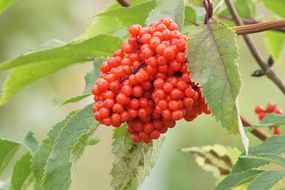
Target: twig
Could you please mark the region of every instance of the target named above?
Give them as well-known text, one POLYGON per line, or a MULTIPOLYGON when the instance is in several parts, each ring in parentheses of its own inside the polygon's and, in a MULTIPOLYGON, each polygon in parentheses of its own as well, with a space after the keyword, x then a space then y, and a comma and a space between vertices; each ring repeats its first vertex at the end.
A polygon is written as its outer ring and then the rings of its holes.
MULTIPOLYGON (((262 22, 260 22, 255 19, 251 19, 243 18, 242 21, 245 22, 243 23, 247 25, 252 24, 258 24, 262 22)), ((285 27, 283 28, 275 28, 271 29, 271 28, 268 30, 272 30, 277 32, 284 33, 285 35, 285 27)), ((230 21, 233 21, 233 19, 229 17, 222 17, 222 19, 230 21)))
MULTIPOLYGON (((285 85, 283 81, 278 77, 274 70, 273 71, 267 63, 268 62, 263 61, 263 59, 260 52, 258 50, 253 42, 249 36, 245 34, 243 36, 246 42, 246 43, 255 59, 259 65, 266 76, 273 82, 274 82, 277 87, 285 94, 285 85)), ((244 25, 244 23, 242 19, 240 18, 238 13, 231 0, 225 0, 225 1, 232 16, 234 20, 237 25, 244 25)))
POLYGON ((117 0, 117 1, 121 6, 125 7, 129 7, 130 5, 130 4, 128 0, 117 0))
MULTIPOLYGON (((285 18, 284 20, 280 20, 264 22, 252 24, 244 25, 240 26, 236 26, 232 28, 238 35, 241 35, 254 33, 261 32, 274 29, 279 29, 285 27, 285 18)), ((242 22, 244 21, 242 20, 241 20, 242 22)))
MULTIPOLYGON (((250 131, 250 132, 258 138, 263 141, 264 141, 270 137, 270 136, 267 132, 262 129, 257 128, 250 131)), ((249 120, 242 116, 241 115, 241 119, 244 127, 248 127, 253 125, 252 124, 249 120)))

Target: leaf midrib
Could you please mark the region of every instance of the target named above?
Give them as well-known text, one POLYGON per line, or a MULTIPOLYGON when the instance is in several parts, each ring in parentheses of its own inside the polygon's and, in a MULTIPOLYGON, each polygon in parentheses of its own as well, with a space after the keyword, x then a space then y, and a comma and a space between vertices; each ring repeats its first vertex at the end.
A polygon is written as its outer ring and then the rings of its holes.
MULTIPOLYGON (((217 43, 216 44, 216 40, 215 35, 214 35, 210 24, 208 22, 207 27, 209 29, 211 38, 212 38, 214 42, 213 43, 219 55, 220 59, 220 60, 222 63, 225 75, 226 75, 226 79, 224 88, 222 92, 224 94, 225 89, 227 84, 229 85, 231 89, 230 91, 230 95, 232 99, 232 101, 233 99, 235 103, 236 101, 236 99, 233 93, 233 87, 229 81, 230 81, 229 78, 225 65, 225 63, 222 55, 218 47, 219 47, 217 43)), ((219 110, 223 110, 222 108, 224 104, 222 103, 220 105, 221 109, 219 110)), ((222 98, 221 103, 222 101, 223 103, 224 96, 222 96, 222 98)))
POLYGON ((132 172, 131 171, 133 167, 135 164, 136 162, 137 164, 137 158, 139 155, 138 153, 141 152, 141 148, 142 149, 144 145, 145 144, 141 143, 135 152, 137 153, 135 154, 135 155, 131 161, 130 168, 129 166, 126 172, 127 172, 127 175, 123 181, 123 182, 120 188, 118 189, 120 190, 124 190, 125 186, 128 184, 128 180, 131 175, 132 172))

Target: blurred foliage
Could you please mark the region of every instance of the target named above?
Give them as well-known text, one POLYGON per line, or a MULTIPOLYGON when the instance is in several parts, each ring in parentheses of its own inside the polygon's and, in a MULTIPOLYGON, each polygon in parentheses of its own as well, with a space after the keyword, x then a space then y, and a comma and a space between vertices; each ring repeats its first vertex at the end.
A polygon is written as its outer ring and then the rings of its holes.
MULTIPOLYGON (((9 59, 46 41, 54 38, 69 41, 81 35, 93 19, 89 16, 102 10, 109 1, 89 0, 80 1, 70 0, 52 0, 48 1, 26 0, 20 0, 0 16, 0 62, 9 59)), ((167 137, 159 159, 149 178, 144 183, 141 189, 161 189, 165 190, 188 189, 211 189, 215 183, 212 176, 199 168, 193 161, 193 157, 186 156, 179 152, 179 148, 184 147, 217 143, 235 146, 240 146, 240 137, 226 136, 224 131, 212 117, 203 116, 191 123, 179 122, 178 126, 170 131, 167 137)), ((64 97, 71 97, 82 92, 84 79, 79 77, 91 69, 83 65, 79 65, 59 72, 33 85, 27 90, 21 93, 7 105, 0 107, 0 136, 12 136, 19 139, 31 128, 37 129, 36 134, 40 139, 49 127, 71 110, 84 104, 72 105, 65 107, 52 107, 50 95, 55 92, 64 97)), ((109 189, 111 180, 109 173, 113 157, 111 153, 111 129, 98 129, 96 136, 100 136, 101 142, 95 147, 89 147, 77 166, 71 189, 109 189)), ((253 78, 249 76, 257 67, 244 44, 240 41, 241 58, 239 62, 244 83, 240 96, 242 113, 252 120, 257 121, 253 113, 254 105, 265 103, 270 99, 284 108, 284 101, 282 95, 270 81, 265 78, 253 78)), ((266 45, 260 35, 255 35, 254 39, 265 57, 267 58, 266 45)), ((284 65, 275 63, 274 67, 281 76, 285 76, 284 65)), ((256 15, 261 15, 263 8, 259 5, 256 15)), ((258 140, 251 138, 251 144, 257 144, 258 140)), ((6 179, 0 179, 0 185, 4 183, 6 179)), ((275 51, 276 45, 269 51, 275 51)), ((0 83, 4 77, 0 74, 0 83)), ((284 14, 279 11, 279 15, 284 14)))

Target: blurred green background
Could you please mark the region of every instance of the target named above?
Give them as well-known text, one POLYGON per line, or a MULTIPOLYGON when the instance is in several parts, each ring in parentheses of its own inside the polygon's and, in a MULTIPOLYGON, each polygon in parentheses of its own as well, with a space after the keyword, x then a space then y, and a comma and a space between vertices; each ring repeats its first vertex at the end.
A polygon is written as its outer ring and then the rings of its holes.
MULTIPOLYGON (((81 35, 88 26, 92 20, 92 15, 102 10, 112 0, 60 0, 39 1, 35 0, 20 0, 0 16, 0 61, 8 60, 50 39, 57 39, 69 41, 81 35)), ((42 139, 52 125, 64 118, 70 111, 81 107, 93 99, 89 99, 73 105, 60 107, 52 106, 52 94, 65 98, 78 95, 82 92, 84 85, 84 76, 92 67, 88 64, 81 64, 72 66, 34 83, 14 97, 9 103, 0 108, 0 136, 21 140, 29 130, 33 131, 38 139, 42 139)), ((179 152, 180 147, 197 146, 211 144, 222 144, 242 148, 239 136, 226 135, 226 131, 210 116, 201 116, 193 122, 189 123, 180 121, 176 128, 169 131, 159 159, 151 174, 142 185, 141 190, 202 190, 213 189, 214 179, 211 174, 201 170, 194 161, 194 156, 179 152)), ((112 129, 102 127, 96 132, 95 136, 101 139, 100 143, 93 147, 88 147, 76 167, 71 188, 73 190, 105 190, 110 189, 111 177, 109 173, 112 165, 113 157, 111 153, 112 129)), ((239 40, 240 52, 241 57, 239 61, 243 82, 240 98, 241 113, 254 122, 258 122, 253 110, 256 105, 260 104, 264 105, 271 101, 277 104, 280 108, 285 108, 285 102, 282 94, 266 77, 258 78, 253 78, 249 75, 258 67, 242 40, 239 40)), ((253 35, 255 41, 265 58, 269 55, 262 34, 253 35)), ((273 66, 280 75, 285 77, 284 65, 278 63, 273 66)), ((258 14, 270 15, 258 4, 258 14)), ((255 144, 259 141, 249 134, 251 144, 255 144)), ((7 73, 0 74, 0 82, 2 83, 7 73)))

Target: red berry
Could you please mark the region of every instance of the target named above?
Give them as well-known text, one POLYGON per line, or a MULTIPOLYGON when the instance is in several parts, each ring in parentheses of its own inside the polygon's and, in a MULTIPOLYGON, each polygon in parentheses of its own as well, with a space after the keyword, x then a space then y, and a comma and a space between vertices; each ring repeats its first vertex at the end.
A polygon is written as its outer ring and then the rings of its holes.
POLYGON ((137 25, 131 25, 129 28, 129 33, 133 36, 137 36, 138 35, 141 28, 141 26, 137 25))
POLYGON ((276 106, 276 105, 272 103, 268 103, 266 109, 266 110, 268 113, 272 113, 274 110, 276 106))
POLYGON ((171 60, 173 60, 175 57, 176 56, 175 53, 172 48, 168 47, 166 47, 163 51, 163 55, 166 59, 171 60))
POLYGON ((275 135, 280 135, 281 134, 281 130, 280 127, 274 127, 272 133, 275 135))

